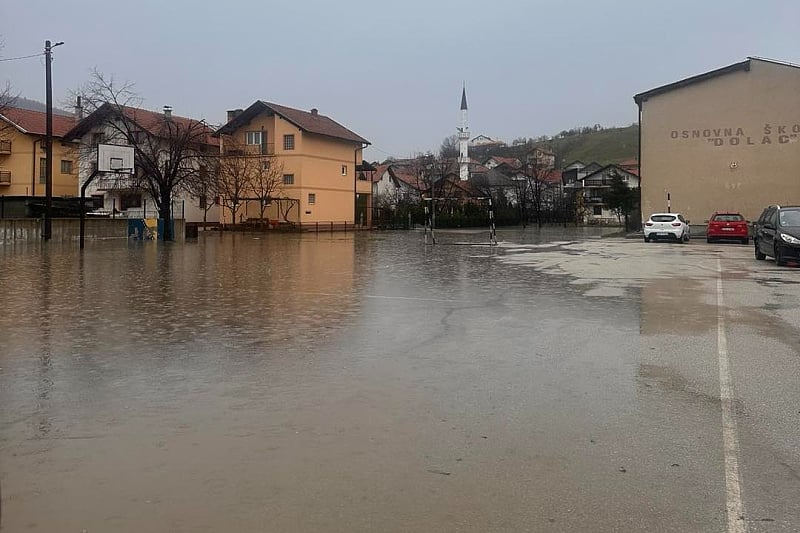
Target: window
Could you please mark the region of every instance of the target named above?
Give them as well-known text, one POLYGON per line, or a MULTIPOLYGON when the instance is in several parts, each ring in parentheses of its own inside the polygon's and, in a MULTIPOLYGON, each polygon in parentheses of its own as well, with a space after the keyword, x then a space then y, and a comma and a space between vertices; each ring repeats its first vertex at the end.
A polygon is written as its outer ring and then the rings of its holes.
POLYGON ((316 200, 316 194, 314 193, 309 193, 308 196, 308 204, 311 205, 315 204, 316 200))
POLYGON ((292 174, 284 174, 283 177, 283 184, 286 185, 293 185, 294 183, 294 175, 292 174))
POLYGON ((772 225, 776 227, 778 219, 777 214, 777 209, 773 208, 769 214, 767 222, 772 225))
POLYGON ((91 142, 93 147, 97 147, 98 144, 102 144, 104 141, 104 134, 102 133, 93 133, 91 142))
POLYGON ((662 214, 660 215, 652 215, 649 219, 653 222, 671 222, 675 221, 676 217, 673 215, 666 214, 662 214))
POLYGON ((283 146, 284 150, 294 150, 295 148, 295 143, 294 134, 288 134, 283 136, 283 146))
POLYGON ((124 211, 130 208, 142 208, 142 196, 139 194, 130 193, 120 194, 120 209, 124 211))
POLYGON ((342 165, 341 168, 341 174, 342 176, 346 176, 347 174, 347 165, 342 165))
POLYGON ((781 226, 788 226, 795 227, 800 226, 800 210, 796 209, 782 209, 780 212, 779 219, 781 226))
POLYGON ((40 170, 39 183, 41 184, 45 184, 46 182, 47 166, 47 158, 40 158, 40 170))
POLYGON ((593 209, 593 215, 596 216, 602 216, 602 206, 594 206, 593 209))
POLYGON ((246 145, 261 145, 262 141, 262 131, 246 131, 246 145))
POLYGON ((61 173, 64 174, 72 174, 73 172, 73 162, 70 160, 61 160, 61 173))
POLYGON ((199 208, 202 209, 206 209, 207 207, 207 199, 205 195, 200 195, 199 198, 199 208))
POLYGON ((742 221, 744 220, 743 216, 739 214, 716 214, 712 220, 714 221, 731 222, 742 221))
POLYGON ((262 170, 267 171, 270 169, 271 164, 270 160, 267 159, 262 161, 262 165, 261 166, 262 170))

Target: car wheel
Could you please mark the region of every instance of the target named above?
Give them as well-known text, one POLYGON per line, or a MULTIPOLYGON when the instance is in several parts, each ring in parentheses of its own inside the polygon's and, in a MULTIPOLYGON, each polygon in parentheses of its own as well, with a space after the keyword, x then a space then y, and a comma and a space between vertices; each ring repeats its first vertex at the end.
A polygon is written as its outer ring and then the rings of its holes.
POLYGON ((741 243, 743 245, 748 245, 749 243, 749 238, 745 237, 746 238, 742 238, 741 243))
POLYGON ((711 243, 715 242, 713 241, 715 240, 709 237, 707 237, 707 243, 711 244, 711 243))
POLYGON ((651 237, 645 236, 644 237, 644 241, 645 243, 649 243, 651 239, 649 238, 651 237))
POLYGON ((775 247, 774 256, 776 264, 776 265, 780 266, 784 266, 786 265, 786 261, 785 260, 782 256, 782 254, 780 246, 776 245, 775 247))
POLYGON ((759 248, 758 241, 754 239, 754 245, 755 259, 761 261, 765 260, 766 259, 766 255, 761 252, 759 248))

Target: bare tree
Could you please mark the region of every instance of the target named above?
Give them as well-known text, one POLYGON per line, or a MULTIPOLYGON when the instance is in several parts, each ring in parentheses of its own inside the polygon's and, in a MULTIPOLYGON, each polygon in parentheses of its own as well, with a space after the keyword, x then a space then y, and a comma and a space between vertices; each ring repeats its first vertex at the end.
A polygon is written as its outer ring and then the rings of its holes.
POLYGON ((529 180, 527 176, 524 177, 516 175, 511 178, 512 182, 514 200, 519 213, 520 219, 523 229, 527 226, 528 221, 527 212, 527 208, 530 198, 529 180))
POLYGON ((219 155, 218 166, 218 184, 221 202, 231 213, 232 224, 236 224, 236 217, 239 209, 247 199, 252 189, 256 177, 260 172, 261 158, 247 153, 247 147, 229 136, 223 136, 222 140, 223 152, 219 155))
MULTIPOLYGON (((4 85, 0 87, 0 115, 4 115, 8 112, 9 108, 13 107, 17 97, 17 95, 13 93, 12 87, 10 81, 7 81, 4 85)), ((11 126, 5 121, 0 121, 0 134, 6 128, 11 126)), ((1 36, 0 39, 0 50, 4 49, 4 42, 1 36)))
POLYGON ((252 179, 250 189, 257 201, 259 206, 259 220, 263 226, 265 210, 275 196, 281 191, 283 183, 283 177, 284 165, 275 158, 261 155, 257 156, 257 167, 252 179))
POLYGON ((529 156, 523 165, 523 170, 527 183, 528 194, 537 226, 541 229, 543 220, 543 209, 545 202, 545 194, 549 186, 547 179, 553 169, 546 161, 534 156, 529 156))
MULTIPOLYGON (((164 240, 171 240, 172 202, 178 191, 185 190, 190 183, 200 181, 202 167, 209 168, 209 161, 215 150, 211 136, 213 131, 204 121, 172 116, 170 108, 165 108, 165 113, 156 113, 140 109, 141 99, 136 93, 131 82, 118 83, 114 78, 94 70, 90 80, 79 91, 84 107, 89 114, 86 120, 95 127, 100 127, 109 142, 122 142, 133 146, 136 174, 122 185, 146 193, 155 201, 160 218, 164 220, 164 240)), ((84 149, 92 150, 92 145, 84 149)))
POLYGON ((219 202, 219 195, 220 195, 218 175, 218 161, 210 161, 211 168, 205 165, 201 166, 196 179, 188 180, 183 189, 192 197, 198 199, 199 208, 203 210, 203 227, 206 228, 208 212, 219 202))
POLYGON ((439 157, 443 159, 453 159, 458 157, 460 152, 459 144, 459 140, 457 135, 454 134, 444 138, 440 147, 439 153, 439 157))

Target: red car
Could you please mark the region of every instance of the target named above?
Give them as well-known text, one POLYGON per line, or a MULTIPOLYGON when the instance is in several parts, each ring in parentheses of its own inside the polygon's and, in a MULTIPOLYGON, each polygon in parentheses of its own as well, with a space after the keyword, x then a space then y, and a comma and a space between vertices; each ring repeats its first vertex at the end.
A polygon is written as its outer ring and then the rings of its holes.
POLYGON ((715 213, 708 222, 707 231, 707 242, 711 243, 718 240, 735 240, 742 244, 747 245, 749 241, 749 223, 741 214, 725 212, 723 213, 715 213))

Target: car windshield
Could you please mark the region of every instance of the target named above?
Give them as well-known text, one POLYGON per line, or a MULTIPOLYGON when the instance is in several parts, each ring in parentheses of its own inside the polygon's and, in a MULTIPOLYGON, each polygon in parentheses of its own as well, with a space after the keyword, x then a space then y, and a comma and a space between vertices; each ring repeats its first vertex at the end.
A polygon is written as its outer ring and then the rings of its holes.
POLYGON ((800 227, 800 209, 792 209, 788 210, 781 210, 779 215, 780 225, 783 226, 796 226, 800 227))
POLYGON ((736 214, 718 214, 713 217, 713 221, 724 222, 728 222, 743 221, 744 219, 742 215, 736 214))
POLYGON ((673 215, 652 215, 651 217, 651 221, 656 222, 670 222, 674 221, 676 217, 673 215))

